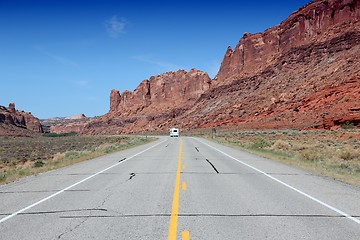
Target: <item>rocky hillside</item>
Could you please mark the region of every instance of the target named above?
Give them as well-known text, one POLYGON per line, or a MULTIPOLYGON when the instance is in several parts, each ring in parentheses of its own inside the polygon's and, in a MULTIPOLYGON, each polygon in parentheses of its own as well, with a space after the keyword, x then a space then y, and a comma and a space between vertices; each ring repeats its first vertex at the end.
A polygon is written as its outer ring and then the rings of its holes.
MULTIPOLYGON (((345 44, 353 45, 357 43, 349 43, 347 38, 342 37, 352 33, 357 33, 359 29, 358 21, 360 17, 358 0, 319 0, 308 4, 295 12, 279 25, 271 28, 261 33, 253 34, 245 33, 236 46, 234 50, 228 47, 215 81, 216 85, 221 85, 230 83, 234 80, 260 74, 268 67, 273 65, 282 60, 282 64, 287 64, 295 57, 299 58, 299 56, 294 56, 295 51, 299 52, 307 47, 315 45, 323 45, 321 49, 313 49, 326 51, 329 46, 329 51, 337 51, 331 44, 338 44, 338 50, 341 51, 348 48, 345 44), (292 59, 282 59, 289 54, 292 59)), ((306 56, 310 58, 314 55, 306 56)))
POLYGON ((175 125, 183 129, 198 128, 226 125, 237 125, 241 128, 295 128, 300 129, 337 128, 344 124, 360 125, 360 0, 318 0, 310 3, 292 14, 280 24, 260 33, 253 34, 245 33, 234 49, 228 47, 218 73, 212 82, 206 73, 194 69, 188 72, 182 70, 162 74, 143 81, 133 92, 127 91, 121 93, 114 89, 110 95, 110 112, 102 117, 84 124, 80 132, 87 134, 110 133, 123 133, 165 130, 175 125))
POLYGON ((10 103, 8 108, 4 107, 5 106, 0 106, 0 136, 29 136, 35 133, 39 133, 43 132, 43 130, 39 119, 33 116, 31 113, 17 110, 15 108, 15 103, 10 103))
POLYGON ((245 34, 234 50, 228 48, 216 78, 213 82, 214 88, 200 98, 196 106, 186 116, 201 116, 200 127, 227 124, 236 124, 246 128, 336 128, 348 122, 358 126, 360 122, 360 67, 359 63, 360 49, 360 6, 358 0, 336 0, 332 1, 316 1, 311 3, 295 12, 279 25, 257 34, 245 34), (214 108, 210 111, 203 110, 214 108))

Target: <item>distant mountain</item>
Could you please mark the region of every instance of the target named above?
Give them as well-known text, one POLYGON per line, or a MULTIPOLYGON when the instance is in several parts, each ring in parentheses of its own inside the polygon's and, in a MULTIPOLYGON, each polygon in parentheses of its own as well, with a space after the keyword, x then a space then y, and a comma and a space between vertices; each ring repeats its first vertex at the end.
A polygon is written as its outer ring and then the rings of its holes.
POLYGON ((41 122, 43 126, 44 132, 80 132, 84 124, 91 119, 87 117, 83 114, 78 114, 73 116, 67 117, 56 117, 43 120, 41 122))
POLYGON ((79 114, 69 117, 67 117, 64 119, 73 120, 86 119, 87 117, 83 114, 79 114))

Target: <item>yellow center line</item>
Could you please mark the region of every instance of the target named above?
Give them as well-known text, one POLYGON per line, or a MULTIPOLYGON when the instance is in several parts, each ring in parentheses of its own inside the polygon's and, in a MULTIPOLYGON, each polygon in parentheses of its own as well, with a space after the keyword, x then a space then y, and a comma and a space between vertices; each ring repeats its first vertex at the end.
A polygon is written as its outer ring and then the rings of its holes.
POLYGON ((188 230, 184 230, 183 232, 182 230, 182 240, 189 240, 190 239, 190 235, 188 230))
POLYGON ((187 188, 186 183, 186 182, 182 182, 182 190, 186 190, 186 186, 187 188))
POLYGON ((180 176, 181 168, 182 164, 181 163, 183 158, 182 139, 180 139, 180 147, 178 155, 178 165, 177 169, 175 182, 173 199, 171 216, 170 218, 170 222, 168 236, 168 240, 176 240, 177 236, 177 232, 178 214, 179 202, 180 182, 180 176))

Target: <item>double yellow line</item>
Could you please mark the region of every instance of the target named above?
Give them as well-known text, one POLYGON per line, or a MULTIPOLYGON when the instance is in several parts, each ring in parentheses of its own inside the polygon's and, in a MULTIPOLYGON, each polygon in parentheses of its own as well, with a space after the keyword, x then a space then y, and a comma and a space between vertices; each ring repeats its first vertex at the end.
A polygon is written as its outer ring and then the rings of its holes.
MULTIPOLYGON (((173 199, 171 216, 170 219, 169 231, 168 236, 168 240, 175 240, 177 239, 177 235, 178 215, 179 204, 180 186, 180 176, 182 164, 183 152, 183 146, 182 139, 180 139, 180 147, 178 155, 178 163, 175 182, 173 199)), ((182 231, 182 240, 189 240, 189 231, 185 230, 186 231, 182 231)), ((184 188, 184 182, 183 184, 183 190, 184 188)), ((186 188, 186 183, 185 185, 185 190, 186 188)))

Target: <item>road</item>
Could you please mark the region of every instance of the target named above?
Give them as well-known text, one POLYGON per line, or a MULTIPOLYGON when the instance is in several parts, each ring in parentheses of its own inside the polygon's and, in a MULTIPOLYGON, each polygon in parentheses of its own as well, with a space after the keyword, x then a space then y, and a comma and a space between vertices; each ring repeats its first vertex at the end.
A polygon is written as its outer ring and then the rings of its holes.
POLYGON ((0 239, 121 239, 207 239, 346 239, 360 239, 360 189, 266 159, 216 144, 207 140, 187 137, 173 138, 161 137, 155 142, 112 154, 61 169, 26 178, 0 187, 0 239))

